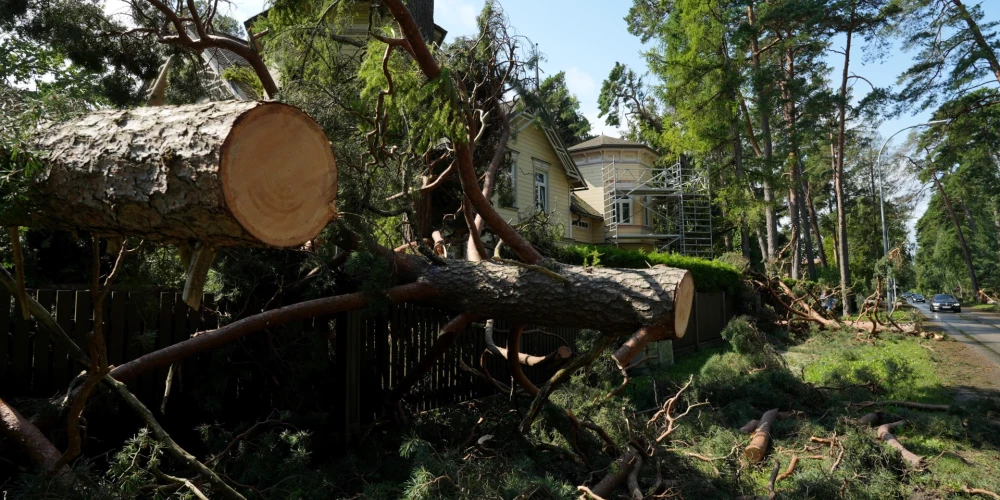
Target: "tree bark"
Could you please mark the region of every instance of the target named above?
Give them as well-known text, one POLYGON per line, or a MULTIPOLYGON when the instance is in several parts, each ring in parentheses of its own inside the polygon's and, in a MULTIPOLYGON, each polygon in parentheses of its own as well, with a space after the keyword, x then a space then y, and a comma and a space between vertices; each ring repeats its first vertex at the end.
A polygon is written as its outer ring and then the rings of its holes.
POLYGON ((798 156, 796 152, 795 107, 791 93, 790 85, 794 77, 794 56, 791 49, 786 49, 783 63, 784 79, 779 83, 781 90, 783 104, 782 108, 785 122, 785 129, 786 139, 790 145, 790 151, 787 166, 790 177, 788 200, 790 227, 791 262, 790 277, 795 280, 801 278, 801 232, 799 202, 799 193, 800 179, 798 165, 798 156))
POLYGON ((816 236, 816 246, 821 265, 824 269, 830 266, 829 265, 825 249, 822 236, 819 229, 818 223, 818 219, 812 194, 811 183, 807 180, 805 183, 805 201, 811 227, 813 232, 816 236))
POLYGON ((91 232, 101 235, 134 236, 160 242, 200 241, 213 246, 298 246, 315 237, 334 216, 337 181, 336 166, 331 147, 320 126, 300 110, 284 104, 256 102, 216 102, 205 104, 141 108, 122 111, 98 111, 68 122, 42 124, 32 138, 32 148, 46 153, 40 157, 41 169, 24 193, 29 199, 2 222, 6 224, 91 232))
POLYGON ((770 435, 773 422, 781 416, 776 408, 764 413, 757 423, 750 443, 745 450, 745 455, 748 460, 755 463, 762 461, 766 455, 770 441, 770 435))
MULTIPOLYGON (((738 180, 744 187, 749 189, 745 179, 745 175, 743 163, 743 147, 742 138, 739 132, 740 111, 738 107, 734 116, 733 131, 733 151, 736 175, 738 180)), ((743 257, 749 260, 751 255, 750 244, 749 226, 745 218, 741 215, 739 224, 740 234, 740 247, 743 257)), ((738 96, 733 97, 738 99, 738 96)))
POLYGON ((597 496, 603 498, 610 498, 614 492, 628 477, 634 468, 641 460, 639 454, 630 446, 627 452, 622 456, 618 458, 612 466, 610 472, 596 485, 590 490, 597 496))
MULTIPOLYGON (((770 108, 766 93, 762 88, 758 95, 758 106, 761 123, 760 127, 763 146, 763 155, 765 167, 763 183, 763 195, 765 203, 765 213, 767 244, 766 260, 775 258, 777 254, 777 217, 775 211, 775 201, 771 178, 773 174, 772 166, 773 152, 773 144, 770 123, 770 108)), ((755 33, 751 38, 751 61, 756 74, 759 80, 761 67, 758 38, 755 33)), ((756 17, 752 0, 748 7, 748 21, 751 26, 756 26, 756 17)))
POLYGON ((660 266, 644 269, 588 268, 573 266, 551 265, 554 272, 542 267, 516 265, 508 263, 449 261, 447 266, 431 266, 421 260, 407 259, 418 262, 419 268, 400 275, 401 280, 431 285, 435 293, 419 299, 424 303, 458 311, 472 311, 484 317, 542 326, 578 327, 618 334, 631 333, 645 326, 657 326, 664 329, 665 334, 684 337, 694 294, 694 283, 688 271, 660 266), (580 315, 580 310, 601 312, 593 315, 580 315))
POLYGON ((803 178, 803 172, 800 164, 799 173, 799 183, 800 181, 799 192, 800 224, 802 225, 807 262, 807 271, 811 280, 816 281, 818 278, 817 270, 815 262, 816 258, 816 253, 813 245, 812 232, 808 208, 809 201, 802 186, 807 182, 803 178))
POLYGON ((979 290, 980 292, 979 283, 974 268, 970 251, 958 219, 951 202, 940 181, 936 172, 932 172, 932 178, 946 206, 949 215, 955 228, 963 254, 963 258, 965 262, 973 291, 973 295, 978 302, 980 298, 979 290))

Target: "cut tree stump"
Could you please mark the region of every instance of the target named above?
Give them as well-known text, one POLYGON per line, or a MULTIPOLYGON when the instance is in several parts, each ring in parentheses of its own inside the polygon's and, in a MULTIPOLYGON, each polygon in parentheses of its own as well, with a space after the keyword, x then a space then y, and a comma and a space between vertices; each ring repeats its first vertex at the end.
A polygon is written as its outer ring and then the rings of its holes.
POLYGON ((299 109, 281 103, 228 101, 193 105, 150 107, 116 111, 98 111, 67 122, 40 124, 29 143, 32 151, 36 151, 40 169, 25 192, 26 204, 9 211, 2 224, 91 232, 103 236, 133 236, 165 243, 198 242, 216 248, 223 246, 298 246, 315 237, 334 216, 338 174, 331 146, 319 125, 299 109))
POLYGON ((770 441, 771 427, 774 421, 781 418, 786 415, 781 413, 776 409, 766 411, 759 420, 753 432, 750 444, 745 448, 745 456, 750 462, 755 463, 762 461, 766 455, 770 441))

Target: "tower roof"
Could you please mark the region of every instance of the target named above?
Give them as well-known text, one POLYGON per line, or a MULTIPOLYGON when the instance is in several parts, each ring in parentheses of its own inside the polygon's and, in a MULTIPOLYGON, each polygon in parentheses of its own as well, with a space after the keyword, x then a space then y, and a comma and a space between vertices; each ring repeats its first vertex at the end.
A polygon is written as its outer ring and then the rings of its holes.
POLYGON ((625 139, 612 137, 602 134, 591 139, 587 140, 568 148, 568 151, 574 152, 611 147, 612 148, 641 148, 653 151, 647 145, 625 139))

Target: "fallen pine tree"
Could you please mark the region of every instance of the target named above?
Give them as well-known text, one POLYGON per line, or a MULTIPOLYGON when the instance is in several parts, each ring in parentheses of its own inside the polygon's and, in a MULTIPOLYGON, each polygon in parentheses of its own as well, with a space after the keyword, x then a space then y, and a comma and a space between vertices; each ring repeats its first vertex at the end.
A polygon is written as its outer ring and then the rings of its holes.
MULTIPOLYGON (((458 185, 465 225, 445 232, 451 242, 467 240, 466 254, 445 258, 442 232, 419 226, 418 234, 435 234, 439 241, 418 236, 394 251, 340 223, 320 244, 336 243, 344 255, 365 254, 383 261, 391 273, 389 286, 305 301, 251 315, 116 366, 108 364, 99 329, 85 347, 76 345, 45 308, 32 303, 28 311, 54 332, 52 338, 87 368, 82 383, 67 390, 68 434, 77 438, 76 422, 99 383, 110 386, 130 401, 121 382, 225 345, 248 334, 298 320, 358 310, 377 300, 432 305, 453 311, 454 316, 388 398, 390 407, 428 373, 473 321, 496 319, 546 326, 572 326, 598 329, 603 335, 590 351, 567 360, 565 351, 555 353, 565 363, 554 376, 532 392, 538 393, 520 427, 525 433, 549 395, 576 371, 589 365, 619 338, 628 339, 614 357, 624 367, 651 341, 682 337, 687 329, 695 288, 689 271, 659 266, 646 269, 616 269, 561 265, 546 258, 496 212, 490 201, 510 125, 501 102, 506 92, 503 75, 499 84, 460 94, 466 105, 483 108, 481 113, 454 113, 447 118, 465 123, 444 152, 432 148, 418 154, 385 146, 391 132, 384 128, 366 136, 367 154, 374 163, 420 162, 427 170, 414 207, 394 212, 412 214, 434 201, 435 188, 458 185), (502 130, 485 172, 479 174, 474 156, 477 141, 485 129, 502 130), (492 257, 482 242, 487 230, 517 257, 517 261, 492 257), (434 171, 446 159, 453 168, 434 171)), ((312 241, 336 215, 337 171, 329 141, 312 119, 293 107, 277 103, 231 102, 94 112, 64 122, 41 123, 28 140, 32 165, 14 185, 25 202, 6 211, 0 221, 8 225, 88 232, 92 237, 94 297, 103 299, 125 256, 138 246, 137 240, 191 246, 189 276, 206 273, 217 247, 294 247, 312 241), (103 281, 100 239, 119 242, 119 259, 103 281)), ((387 58, 395 51, 408 54, 426 82, 462 77, 443 73, 402 2, 386 0, 385 5, 403 38, 383 40, 387 58)), ((162 434, 175 456, 211 484, 212 492, 238 498, 239 493, 162 434)), ((29 427, 12 425, 5 427, 26 448, 40 443, 29 427)), ((543 362, 533 353, 519 353, 515 342, 507 348, 514 366, 543 362)), ((515 41, 500 33, 491 45, 499 54, 515 46, 515 41)), ((81 443, 74 441, 56 464, 66 463, 80 453, 81 443)), ((149 411, 134 407, 150 426, 162 430, 149 411)), ((2 280, 12 293, 23 294, 24 283, 2 280)), ((389 67, 382 67, 389 87, 380 98, 393 91, 389 67)), ((377 214, 393 212, 365 204, 360 208, 377 214)), ((385 119, 382 104, 374 106, 377 121, 385 119)), ((495 61, 492 71, 514 71, 495 61)), ((48 452, 36 446, 29 454, 41 456, 48 452)), ((426 221, 427 212, 413 216, 426 221)))

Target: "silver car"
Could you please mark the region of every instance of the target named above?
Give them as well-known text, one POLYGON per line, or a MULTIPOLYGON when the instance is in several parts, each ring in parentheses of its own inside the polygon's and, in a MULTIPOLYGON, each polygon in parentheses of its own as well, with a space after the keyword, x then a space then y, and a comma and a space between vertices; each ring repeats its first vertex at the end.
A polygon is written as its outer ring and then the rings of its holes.
POLYGON ((930 305, 930 311, 935 312, 943 310, 950 310, 956 312, 956 313, 961 312, 961 306, 959 301, 951 295, 943 294, 935 294, 930 305))

